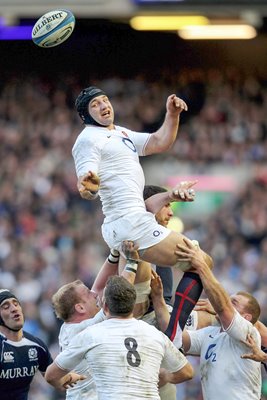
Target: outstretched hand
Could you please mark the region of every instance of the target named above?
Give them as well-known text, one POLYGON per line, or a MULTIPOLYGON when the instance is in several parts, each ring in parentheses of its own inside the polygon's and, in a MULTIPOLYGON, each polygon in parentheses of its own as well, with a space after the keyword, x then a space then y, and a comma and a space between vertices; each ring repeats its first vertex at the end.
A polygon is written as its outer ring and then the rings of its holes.
POLYGON ((73 387, 78 381, 85 380, 87 377, 85 375, 81 375, 74 372, 70 372, 67 377, 67 378, 62 386, 64 389, 68 389, 73 387))
POLYGON ((177 256, 177 260, 180 262, 190 262, 193 269, 197 270, 203 266, 206 262, 204 258, 204 254, 202 250, 200 248, 197 241, 192 241, 185 237, 183 239, 184 245, 182 244, 177 244, 177 251, 176 249, 175 253, 177 256))
POLYGON ((158 297, 163 298, 163 286, 162 281, 159 275, 151 268, 151 283, 150 281, 151 292, 150 294, 152 298, 154 297, 158 297))
POLYGON ((194 309, 197 311, 204 311, 210 314, 215 315, 216 315, 216 313, 213 307, 208 299, 199 299, 196 304, 196 305, 194 309))
POLYGON ((138 263, 139 259, 139 255, 137 249, 138 251, 138 245, 134 244, 134 242, 125 240, 127 241, 123 241, 122 246, 122 251, 124 254, 126 259, 136 260, 138 263))
POLYGON ((168 378, 169 374, 167 370, 164 368, 160 368, 159 374, 159 378, 158 387, 160 388, 165 385, 165 384, 169 382, 168 378))
POLYGON ((166 108, 169 113, 177 116, 183 111, 187 111, 188 109, 187 105, 182 99, 178 97, 174 94, 171 94, 167 99, 166 108))
POLYGON ((78 184, 78 189, 81 194, 86 191, 90 191, 92 193, 96 192, 99 190, 100 180, 97 174, 91 171, 89 171, 89 172, 80 178, 78 184))
POLYGON ((80 194, 82 198, 88 200, 92 200, 96 198, 99 189, 100 181, 99 177, 94 172, 90 171, 89 172, 81 177, 79 177, 77 185, 80 194))
POLYGON ((170 194, 170 198, 172 201, 176 201, 191 202, 195 200, 195 190, 191 188, 199 181, 196 180, 194 181, 183 181, 179 183, 176 187, 174 187, 170 194))
POLYGON ((266 362, 267 360, 267 354, 262 351, 256 342, 251 334, 248 334, 246 340, 241 342, 248 346, 251 350, 251 353, 246 353, 242 355, 241 356, 242 359, 249 359, 260 362, 266 362))

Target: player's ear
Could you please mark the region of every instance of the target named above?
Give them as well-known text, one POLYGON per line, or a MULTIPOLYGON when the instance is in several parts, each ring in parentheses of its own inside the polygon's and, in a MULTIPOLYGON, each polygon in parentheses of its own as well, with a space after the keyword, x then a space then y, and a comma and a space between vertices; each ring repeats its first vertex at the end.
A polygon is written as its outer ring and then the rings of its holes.
POLYGON ((252 314, 248 313, 244 313, 242 316, 247 320, 251 322, 252 320, 252 314))
POLYGON ((80 313, 84 312, 85 309, 83 304, 81 303, 76 303, 74 307, 76 312, 80 313))

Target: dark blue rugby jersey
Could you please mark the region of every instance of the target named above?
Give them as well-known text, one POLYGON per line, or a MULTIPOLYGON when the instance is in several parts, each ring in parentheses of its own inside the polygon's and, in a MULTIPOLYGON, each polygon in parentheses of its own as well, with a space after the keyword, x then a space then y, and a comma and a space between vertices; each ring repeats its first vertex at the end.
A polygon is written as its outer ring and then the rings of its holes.
POLYGON ((0 333, 0 349, 1 353, 0 366, 0 396, 1 400, 27 400, 31 382, 35 374, 38 370, 41 372, 45 372, 48 365, 52 363, 52 358, 46 345, 38 338, 24 331, 22 340, 15 342, 9 340, 0 333))

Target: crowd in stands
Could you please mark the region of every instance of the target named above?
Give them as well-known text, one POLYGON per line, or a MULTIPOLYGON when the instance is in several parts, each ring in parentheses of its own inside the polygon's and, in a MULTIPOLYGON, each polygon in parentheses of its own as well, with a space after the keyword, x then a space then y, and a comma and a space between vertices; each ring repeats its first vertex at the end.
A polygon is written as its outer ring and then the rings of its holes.
MULTIPOLYGON (((78 278, 82 280, 90 287, 98 270, 108 253, 108 249, 102 238, 100 228, 103 218, 98 201, 88 202, 80 198, 76 186, 76 179, 71 149, 77 135, 81 129, 81 123, 74 109, 74 100, 85 83, 70 75, 56 80, 45 77, 26 76, 22 77, 8 76, 0 89, 0 286, 12 289, 23 303, 26 316, 25 329, 40 337, 48 344, 54 355, 58 353, 57 338, 60 322, 56 320, 51 307, 51 295, 63 284, 78 278)), ((178 139, 171 151, 161 157, 165 160, 177 159, 199 169, 203 165, 212 167, 213 163, 254 169, 254 177, 246 183, 233 199, 205 221, 196 221, 185 228, 187 236, 197 238, 205 250, 213 256, 215 264, 215 273, 228 291, 247 290, 256 296, 262 307, 261 320, 267 324, 267 169, 263 168, 267 160, 267 88, 265 80, 255 76, 245 76, 232 70, 224 73, 214 71, 184 71, 172 78, 164 76, 162 81, 152 82, 141 76, 128 80, 112 77, 101 80, 91 79, 90 83, 100 86, 112 99, 116 117, 115 123, 139 131, 152 131, 159 126, 163 116, 167 96, 174 92, 188 103, 189 113, 183 115, 178 139)), ((34 400, 60 399, 60 395, 37 381, 30 393, 34 400)), ((201 399, 197 378, 194 383, 187 384, 182 400, 201 399)))

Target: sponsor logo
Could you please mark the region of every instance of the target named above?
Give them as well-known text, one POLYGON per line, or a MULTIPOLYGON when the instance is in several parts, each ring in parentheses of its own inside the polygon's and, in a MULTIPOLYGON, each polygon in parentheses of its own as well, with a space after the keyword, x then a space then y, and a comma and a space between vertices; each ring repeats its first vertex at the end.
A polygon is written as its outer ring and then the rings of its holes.
POLYGON ((217 361, 216 352, 214 351, 216 346, 216 344, 210 344, 208 348, 205 355, 205 359, 208 360, 209 360, 210 358, 211 362, 215 362, 217 361))
MULTIPOLYGON (((32 365, 30 368, 26 367, 27 366, 20 368, 21 367, 15 368, 10 368, 6 370, 4 369, 0 370, 0 379, 4 379, 11 380, 9 379, 28 377, 33 377, 38 369, 38 365, 32 365)), ((10 399, 12 397, 11 395, 10 399)))
POLYGON ((153 236, 155 237, 157 237, 161 234, 163 233, 161 231, 155 230, 154 232, 153 230, 153 236))
MULTIPOLYGON (((59 12, 47 17, 43 16, 43 18, 41 22, 37 25, 32 33, 33 36, 35 36, 42 27, 48 24, 49 25, 50 25, 49 23, 57 19, 62 18, 63 12, 59 12)), ((47 28, 46 28, 47 30, 49 29, 47 28)))
POLYGON ((14 352, 10 351, 8 352, 4 352, 3 357, 4 358, 4 362, 14 362, 14 352))
POLYGON ((135 146, 133 142, 128 138, 122 138, 123 143, 132 151, 136 153, 137 151, 135 146))

